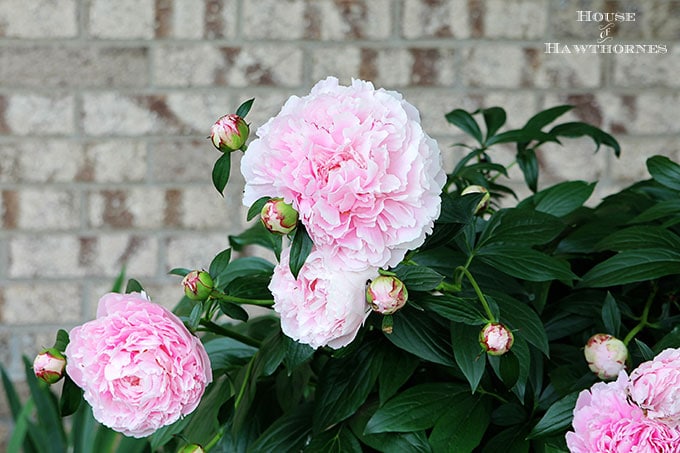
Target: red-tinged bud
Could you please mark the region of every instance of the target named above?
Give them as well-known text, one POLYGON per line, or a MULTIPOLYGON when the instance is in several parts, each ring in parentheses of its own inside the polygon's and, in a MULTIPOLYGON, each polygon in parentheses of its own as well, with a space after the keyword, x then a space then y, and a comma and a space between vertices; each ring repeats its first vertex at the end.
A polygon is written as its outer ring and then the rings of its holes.
POLYGON ((592 336, 588 341, 584 349, 584 354, 590 370, 596 374, 601 379, 606 380, 615 379, 624 368, 628 355, 628 351, 626 345, 620 340, 611 335, 599 333, 592 336))
POLYGON ((484 213, 488 209, 490 200, 490 195, 488 191, 485 187, 477 185, 470 185, 464 189, 461 193, 461 195, 465 195, 473 193, 482 193, 484 194, 482 198, 478 204, 476 208, 475 213, 477 215, 484 213))
POLYGON ((370 282, 366 290, 366 295, 367 301, 373 310, 384 315, 389 315, 394 313, 403 307, 407 301, 408 297, 408 292, 402 281, 393 276, 387 276, 381 275, 370 282))
POLYGON ((42 351, 37 355, 33 363, 33 367, 36 377, 49 384, 53 384, 59 381, 63 377, 66 364, 66 358, 61 352, 54 348, 50 348, 42 351))
POLYGON ((273 198, 266 202, 261 211, 261 219, 263 224, 270 232, 282 234, 287 234, 291 232, 296 228, 299 216, 297 211, 289 204, 285 203, 282 198, 273 198))
POLYGON ((481 347, 490 355, 499 356, 504 354, 510 350, 514 342, 514 337, 511 331, 504 325, 500 323, 487 323, 481 331, 480 333, 479 340, 481 347))
POLYGON ((184 288, 185 295, 192 300, 206 300, 211 293, 214 287, 214 283, 212 278, 208 272, 195 270, 187 274, 182 281, 182 285, 184 288))
POLYGON ((188 444, 181 448, 178 452, 179 453, 204 453, 205 450, 199 445, 197 444, 188 444))
POLYGON ((229 114, 220 118, 211 128, 210 138, 217 149, 223 152, 231 152, 242 148, 246 141, 249 135, 249 127, 243 118, 235 114, 229 114))

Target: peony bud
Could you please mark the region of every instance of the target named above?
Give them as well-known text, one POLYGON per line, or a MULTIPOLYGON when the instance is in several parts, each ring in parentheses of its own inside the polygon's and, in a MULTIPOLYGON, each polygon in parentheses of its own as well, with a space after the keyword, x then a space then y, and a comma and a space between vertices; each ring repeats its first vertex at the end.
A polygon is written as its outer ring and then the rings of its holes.
POLYGON ((178 452, 179 453, 204 453, 205 450, 199 445, 197 444, 188 444, 181 448, 178 452))
POLYGON ((616 378, 620 372, 625 368, 625 362, 628 356, 627 346, 621 341, 611 335, 599 333, 592 336, 588 341, 584 350, 584 354, 589 367, 600 379, 607 380, 616 378))
POLYGON ((195 270, 187 274, 182 281, 182 284, 184 288, 185 294, 190 300, 206 300, 211 293, 214 287, 214 283, 212 278, 208 272, 195 270))
POLYGON ((270 231, 274 233, 287 234, 294 230, 298 221, 298 212, 289 204, 285 203, 282 198, 273 198, 266 202, 261 211, 261 219, 265 227, 270 231))
POLYGON ((245 143, 249 135, 249 127, 243 118, 235 114, 229 114, 220 118, 211 128, 210 138, 217 149, 223 152, 229 152, 240 149, 245 143))
POLYGON ((408 298, 408 293, 406 288, 402 281, 395 277, 391 276, 383 276, 381 275, 371 281, 367 288, 366 293, 367 302, 369 303, 373 310, 384 315, 390 315, 394 313, 404 306, 408 298))
POLYGON ((475 213, 477 215, 485 212, 489 206, 490 195, 488 191, 485 187, 478 185, 470 185, 464 189, 461 193, 461 195, 465 195, 473 193, 482 193, 484 194, 482 198, 478 204, 476 208, 475 213))
POLYGON ((490 355, 499 356, 504 354, 510 350, 514 342, 514 337, 511 331, 507 327, 500 323, 487 323, 481 331, 479 337, 480 346, 490 355))
POLYGON ((49 384, 53 384, 59 381, 63 377, 66 364, 66 358, 61 352, 54 348, 49 348, 42 351, 37 355, 33 363, 33 367, 36 377, 49 384))

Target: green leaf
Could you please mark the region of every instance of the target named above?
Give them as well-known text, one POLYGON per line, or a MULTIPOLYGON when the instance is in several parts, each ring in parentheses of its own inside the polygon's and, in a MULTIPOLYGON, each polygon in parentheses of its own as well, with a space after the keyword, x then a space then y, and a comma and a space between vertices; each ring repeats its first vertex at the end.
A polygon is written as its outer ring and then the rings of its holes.
POLYGON ((341 359, 330 360, 324 367, 319 377, 316 395, 313 422, 313 431, 317 433, 351 416, 365 402, 377 379, 381 366, 381 356, 375 352, 375 344, 369 343, 362 345, 358 351, 341 359))
POLYGON ((480 443, 491 420, 491 402, 487 397, 474 395, 460 395, 441 416, 435 425, 429 439, 434 452, 448 452, 465 453, 472 452, 480 443))
POLYGON ((571 272, 568 263, 529 248, 507 244, 492 244, 481 248, 476 254, 479 259, 500 271, 517 278, 538 282, 552 280, 570 281, 578 277, 571 272))
POLYGON ((193 308, 187 320, 188 327, 190 331, 194 332, 198 328, 200 320, 202 313, 202 307, 201 303, 196 303, 193 308))
POLYGON ((191 272, 191 270, 186 268, 173 268, 167 273, 170 275, 177 275, 183 277, 187 275, 187 274, 191 272))
POLYGON ((397 276, 405 285, 409 291, 429 291, 434 289, 442 282, 444 278, 442 275, 428 267, 415 265, 407 265, 401 264, 394 269, 397 276))
POLYGON ((621 323, 621 312, 616 301, 609 291, 608 292, 602 307, 602 317, 603 323, 607 332, 616 337, 620 336, 619 335, 621 323))
POLYGON ((252 220, 256 216, 260 215, 261 212, 264 205, 272 198, 268 196, 264 196, 255 201, 251 206, 248 211, 247 216, 247 221, 252 220))
POLYGON ((652 359, 656 356, 653 350, 648 346, 644 343, 636 338, 635 342, 644 360, 647 361, 654 360, 652 359))
POLYGON ((140 282, 135 279, 129 279, 126 286, 125 293, 131 293, 136 292, 140 293, 144 291, 144 290, 140 282))
POLYGON ((503 209, 496 212, 489 220, 479 240, 479 245, 497 242, 505 242, 515 244, 535 245, 547 243, 556 237, 566 227, 560 219, 552 215, 526 208, 515 208, 513 209, 503 209))
POLYGON ((456 362, 469 383, 472 393, 475 392, 484 373, 486 362, 486 355, 479 343, 479 339, 480 327, 454 323, 451 328, 451 332, 453 351, 456 362))
POLYGON ((321 433, 312 437, 311 441, 304 450, 305 453, 362 453, 362 449, 360 443, 350 429, 343 424, 321 433))
POLYGON ((267 428, 252 446, 248 449, 248 453, 257 453, 290 452, 301 451, 306 441, 309 434, 312 421, 312 408, 311 404, 304 404, 297 407, 293 412, 285 414, 278 419, 267 428))
POLYGON ((48 386, 36 378, 33 372, 32 363, 30 363, 26 357, 23 357, 27 380, 27 382, 32 398, 35 403, 40 428, 46 434, 50 450, 56 453, 66 452, 66 437, 59 413, 56 399, 50 391, 48 386))
POLYGON ((487 132, 486 137, 487 141, 491 137, 505 124, 506 118, 506 114, 505 110, 499 107, 490 107, 490 108, 479 110, 482 114, 484 119, 487 132))
POLYGON ((239 366, 241 366, 257 352, 257 348, 250 346, 228 337, 218 337, 205 343, 205 348, 209 358, 213 370, 227 370, 239 366))
POLYGON ((665 186, 674 190, 680 190, 680 166, 665 156, 657 156, 659 155, 648 158, 646 164, 649 172, 654 180, 665 186))
POLYGON ((114 283, 112 287, 111 292, 116 293, 120 293, 122 289, 124 280, 125 280, 125 266, 123 266, 114 283))
POLYGON ((447 408, 462 395, 468 392, 467 387, 461 384, 450 382, 433 383, 421 384, 411 387, 388 401, 384 406, 380 407, 370 419, 365 427, 364 434, 370 434, 389 432, 408 432, 431 428, 447 408))
POLYGON ((579 285, 581 287, 606 287, 654 279, 673 274, 680 273, 680 251, 656 248, 625 250, 610 258, 597 264, 584 275, 579 285))
POLYGON ((240 321, 247 322, 249 318, 247 311, 240 306, 234 303, 223 300, 219 300, 219 306, 222 313, 231 318, 240 321))
POLYGON ((526 144, 534 140, 541 142, 557 142, 557 140, 554 136, 541 131, 523 128, 521 129, 510 130, 499 134, 492 137, 486 141, 485 145, 489 147, 495 144, 506 143, 522 143, 526 144))
POLYGON ((672 199, 659 202, 649 208, 628 222, 629 224, 649 222, 667 217, 674 217, 675 219, 680 218, 680 199, 672 199))
POLYGON ((221 195, 225 195, 223 193, 229 179, 231 164, 231 153, 223 153, 220 157, 215 163, 212 172, 212 179, 214 186, 221 195))
POLYGON ((440 223, 449 223, 468 224, 475 218, 474 215, 478 204, 485 194, 481 193, 471 193, 463 196, 453 196, 449 194, 442 194, 442 200, 441 213, 437 221, 440 223))
POLYGON ((549 214, 557 217, 563 217, 581 207, 591 195, 595 187, 595 183, 587 183, 583 181, 570 181, 561 183, 541 191, 534 196, 535 210, 549 214))
POLYGON ((229 248, 218 253, 213 259, 210 264, 209 269, 209 273, 213 279, 217 279, 220 275, 226 272, 230 263, 231 255, 231 249, 229 248))
POLYGON ((505 294, 496 292, 492 292, 493 297, 500 309, 500 321, 507 324, 514 332, 514 335, 521 336, 547 356, 549 353, 549 345, 547 335, 545 331, 543 323, 536 312, 528 305, 521 302, 505 294))
POLYGON ((443 326, 436 318, 428 314, 414 309, 408 305, 393 315, 393 330, 392 334, 386 334, 386 338, 398 347, 424 360, 448 366, 455 366, 453 355, 449 341, 450 336, 448 328, 443 326))
POLYGON ((57 333, 56 339, 53 347, 59 351, 64 352, 66 348, 69 343, 69 336, 68 332, 63 329, 59 329, 57 333))
POLYGON ((617 231, 598 242, 595 246, 596 251, 610 250, 619 251, 634 249, 642 249, 651 247, 656 248, 667 248, 680 250, 680 236, 660 226, 648 225, 642 226, 633 226, 617 231))
POLYGON ((481 308, 477 298, 463 298, 444 294, 442 295, 430 295, 418 298, 417 303, 427 311, 431 311, 449 320, 460 323, 478 326, 487 323, 486 315, 481 308))
POLYGON ((614 137, 598 128, 588 124, 580 122, 571 122, 558 125, 551 129, 549 133, 552 135, 567 137, 577 137, 588 136, 596 143, 596 152, 602 144, 606 145, 614 150, 616 156, 619 157, 621 152, 619 144, 614 137))
POLYGON ((573 106, 567 105, 561 105, 544 110, 536 114, 529 119, 523 129, 532 130, 541 130, 545 125, 549 124, 573 108, 573 106))
POLYGON ((289 374, 301 365, 311 359, 316 350, 307 344, 303 344, 286 336, 284 338, 284 342, 286 350, 283 362, 289 374))
POLYGON ((296 228, 291 246, 289 262, 290 270, 295 279, 296 279, 306 259, 311 252, 313 245, 313 243, 306 230, 306 229, 301 222, 296 228))
POLYGON ((245 246, 250 245, 259 245, 275 252, 278 259, 282 246, 282 235, 273 234, 267 230, 261 222, 256 222, 255 224, 240 234, 235 236, 229 236, 229 242, 232 248, 237 251, 242 251, 245 246))
POLYGON ((396 394, 400 387, 404 385, 412 375, 420 363, 419 359, 413 355, 399 349, 390 347, 383 349, 383 356, 382 365, 378 379, 379 385, 379 397, 381 405, 395 394, 396 394))
POLYGON ((508 453, 529 453, 531 445, 525 438, 528 433, 525 429, 518 429, 518 427, 511 427, 499 433, 489 440, 484 446, 482 453, 495 453, 499 452, 508 453))
POLYGON ((573 416, 573 412, 579 392, 576 391, 562 398, 551 405, 544 415, 534 427, 527 438, 533 438, 544 437, 563 430, 570 426, 573 416))
POLYGON ((244 102, 238 107, 236 111, 236 115, 244 119, 249 112, 251 108, 254 101, 254 97, 244 102))
POLYGON ((445 115, 447 121, 452 124, 458 127, 466 133, 476 139, 481 144, 483 140, 481 131, 477 123, 470 113, 461 109, 455 109, 445 115))
POLYGON ((520 169, 523 173, 526 184, 532 192, 537 192, 539 170, 538 163, 534 149, 527 149, 517 153, 516 160, 520 169))
POLYGON ((60 415, 64 417, 74 414, 78 408, 82 400, 83 392, 72 380, 68 374, 65 374, 59 405, 60 415))

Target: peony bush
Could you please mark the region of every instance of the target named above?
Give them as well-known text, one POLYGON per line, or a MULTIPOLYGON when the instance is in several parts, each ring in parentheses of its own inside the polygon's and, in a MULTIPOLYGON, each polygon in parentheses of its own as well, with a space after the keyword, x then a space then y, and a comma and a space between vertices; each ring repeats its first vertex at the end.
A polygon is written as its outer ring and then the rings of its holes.
POLYGON ((445 118, 468 138, 454 145, 464 155, 451 169, 443 166, 442 157, 450 148, 430 138, 417 110, 399 94, 356 79, 346 87, 331 77, 317 83, 306 97, 293 96, 263 125, 247 124, 252 99, 216 121, 210 139, 219 152, 211 177, 219 194, 229 182, 232 152, 243 152, 240 169, 246 181, 243 199, 251 227, 229 238, 224 250, 199 269, 176 268, 179 302, 173 314, 148 300, 139 281, 121 278, 101 301, 97 319, 58 335, 56 344, 26 366, 33 400, 41 406, 32 419, 5 378, 5 386, 18 422, 11 444, 29 451, 75 451, 352 452, 680 452, 680 166, 664 155, 646 160, 649 177, 601 200, 591 200, 596 181, 565 181, 549 187, 539 186, 541 145, 584 137, 617 156, 622 152, 614 136, 583 122, 560 122, 571 106, 558 106, 536 113, 521 129, 505 129, 507 111, 497 106, 474 111, 452 110, 445 118), (517 167, 531 194, 520 200, 509 185, 509 167, 517 167), (59 399, 44 384, 64 377, 59 399), (498 150, 514 151, 514 163, 499 164, 498 150), (253 246, 262 249, 255 257, 246 253, 253 246), (67 431, 59 416, 72 418, 67 431))

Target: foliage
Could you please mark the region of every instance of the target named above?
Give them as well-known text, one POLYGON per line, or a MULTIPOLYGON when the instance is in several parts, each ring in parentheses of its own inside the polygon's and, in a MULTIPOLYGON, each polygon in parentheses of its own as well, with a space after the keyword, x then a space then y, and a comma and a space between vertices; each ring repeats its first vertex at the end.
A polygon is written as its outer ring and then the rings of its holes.
MULTIPOLYGON (((244 246, 257 245, 279 255, 284 238, 270 234, 257 219, 247 231, 229 238, 231 247, 216 256, 208 267, 217 289, 206 301, 194 302, 184 298, 176 310, 191 328, 202 333, 216 379, 192 415, 150 436, 151 449, 171 451, 184 440, 201 444, 214 452, 358 452, 362 451, 465 452, 566 452, 564 434, 569 428, 577 393, 597 381, 583 358, 583 346, 591 335, 602 331, 622 338, 630 350, 628 369, 668 347, 680 347, 680 201, 680 165, 658 155, 646 161, 650 177, 596 203, 585 205, 595 188, 591 181, 569 181, 538 190, 540 145, 583 135, 619 154, 619 145, 612 136, 588 124, 573 122, 551 125, 571 107, 559 106, 536 114, 520 129, 502 131, 507 113, 498 106, 473 112, 453 110, 446 119, 472 138, 474 144, 457 144, 469 150, 449 174, 442 198, 442 212, 425 244, 410 254, 392 271, 407 285, 409 300, 405 308, 388 317, 372 313, 355 341, 340 350, 322 348, 315 351, 284 336, 274 315, 251 318, 241 305, 272 305, 267 286, 274 264, 258 257, 234 257, 244 246), (498 181, 508 175, 508 168, 494 161, 496 149, 511 146, 531 195, 510 208, 499 208, 501 197, 515 196, 512 190, 498 181), (515 340, 511 350, 503 356, 485 355, 477 341, 481 327, 489 321, 501 322, 512 330, 515 340), (493 203, 484 214, 475 214, 482 194, 460 195, 469 184, 487 187, 493 203)), ((311 245, 303 229, 293 236, 292 262, 299 270, 311 245)), ((80 404, 72 432, 80 433, 93 422, 80 404)), ((19 416, 17 425, 26 431, 26 446, 34 441, 35 426, 19 416)), ((172 269, 173 274, 186 275, 189 269, 172 269)), ((259 200, 251 211, 255 214, 265 200, 259 200)), ((52 434, 64 437, 63 429, 52 434)))

